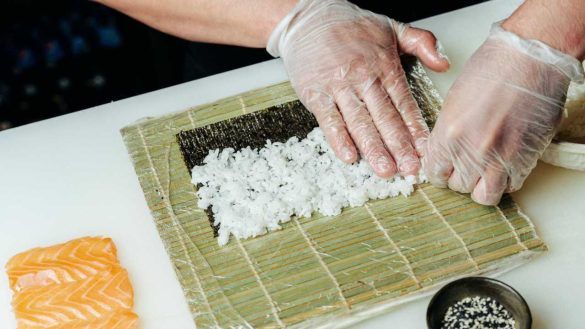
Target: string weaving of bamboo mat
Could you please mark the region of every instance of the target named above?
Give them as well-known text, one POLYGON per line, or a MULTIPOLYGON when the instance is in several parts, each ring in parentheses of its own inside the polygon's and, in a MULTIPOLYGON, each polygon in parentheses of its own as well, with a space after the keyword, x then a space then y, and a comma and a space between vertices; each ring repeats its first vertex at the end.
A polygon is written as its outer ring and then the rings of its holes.
MULTIPOLYGON (((211 149, 225 145, 241 145, 249 136, 251 145, 273 132, 278 136, 290 126, 293 134, 298 133, 287 119, 293 111, 305 111, 289 83, 285 82, 163 117, 145 120, 124 128, 122 134, 159 233, 173 264, 197 328, 262 327, 270 328, 293 327, 304 328, 343 327, 399 304, 432 292, 453 279, 469 275, 496 275, 520 265, 547 250, 529 219, 520 211, 509 196, 505 196, 497 208, 477 205, 466 195, 424 184, 418 186, 412 195, 368 202, 365 206, 345 209, 339 216, 326 217, 315 214, 310 218, 292 219, 279 231, 248 240, 231 239, 228 245, 219 247, 209 220, 211 214, 197 207, 196 187, 191 182, 190 167, 211 149), (276 115, 279 119, 272 131, 262 124, 268 115, 276 115)), ((419 63, 406 57, 403 63, 413 92, 430 126, 434 123, 441 100, 419 63)))

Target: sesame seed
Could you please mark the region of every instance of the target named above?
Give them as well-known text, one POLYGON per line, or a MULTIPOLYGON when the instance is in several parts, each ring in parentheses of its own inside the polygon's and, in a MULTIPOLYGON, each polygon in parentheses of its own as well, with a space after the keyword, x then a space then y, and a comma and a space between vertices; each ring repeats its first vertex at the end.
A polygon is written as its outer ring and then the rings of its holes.
POLYGON ((443 319, 441 329, 514 329, 515 321, 509 312, 495 299, 487 297, 474 296, 476 297, 467 297, 461 300, 449 307, 443 319))

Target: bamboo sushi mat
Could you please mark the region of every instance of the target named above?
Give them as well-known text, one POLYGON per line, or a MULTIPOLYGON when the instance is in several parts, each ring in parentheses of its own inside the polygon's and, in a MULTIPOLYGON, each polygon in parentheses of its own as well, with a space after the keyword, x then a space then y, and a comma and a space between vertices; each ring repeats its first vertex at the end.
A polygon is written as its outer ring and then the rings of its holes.
MULTIPOLYGON (((122 129, 122 134, 159 233, 173 264, 197 328, 265 327, 270 328, 292 327, 309 328, 346 326, 396 305, 431 292, 455 278, 471 275, 495 275, 519 265, 547 249, 537 234, 531 222, 517 207, 509 196, 505 196, 497 208, 477 205, 467 196, 425 184, 419 186, 409 198, 399 197, 367 202, 365 206, 345 209, 339 216, 326 217, 316 214, 309 218, 293 219, 283 225, 283 229, 257 238, 246 240, 231 239, 227 246, 219 247, 206 212, 197 207, 196 188, 190 181, 190 170, 185 163, 177 137, 178 133, 233 119, 249 113, 259 113, 267 109, 303 110, 290 84, 286 82, 173 114, 140 122, 122 129)), ((412 90, 431 127, 440 104, 439 96, 419 63, 404 64, 412 90)))

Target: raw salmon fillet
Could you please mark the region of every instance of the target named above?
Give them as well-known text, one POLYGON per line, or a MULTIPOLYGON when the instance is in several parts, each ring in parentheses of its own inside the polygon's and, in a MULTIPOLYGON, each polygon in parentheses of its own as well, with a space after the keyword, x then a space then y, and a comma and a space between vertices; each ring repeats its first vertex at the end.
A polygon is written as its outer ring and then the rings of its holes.
POLYGON ((36 248, 13 257, 6 266, 13 292, 13 308, 16 315, 18 328, 23 329, 49 328, 54 329, 80 328, 89 329, 123 329, 138 328, 138 317, 132 312, 133 302, 133 291, 127 271, 119 265, 116 247, 111 239, 88 237, 45 248, 36 248))
POLYGON ((36 248, 12 257, 6 265, 7 272, 9 277, 11 289, 16 292, 20 291, 28 287, 41 286, 77 281, 95 275, 100 272, 108 271, 113 267, 119 266, 117 258, 117 250, 112 240, 108 238, 94 238, 88 237, 45 248, 36 248))

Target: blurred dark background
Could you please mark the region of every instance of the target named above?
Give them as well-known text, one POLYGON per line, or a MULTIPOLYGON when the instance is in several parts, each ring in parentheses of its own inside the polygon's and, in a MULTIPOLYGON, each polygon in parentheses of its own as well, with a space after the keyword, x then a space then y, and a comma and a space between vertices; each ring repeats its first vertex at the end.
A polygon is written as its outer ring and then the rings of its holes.
MULTIPOLYGON (((37 1, 27 0, 2 0, 0 4, 0 130, 6 129, 113 101, 259 62, 272 58, 262 49, 252 49, 187 42, 161 33, 110 9, 87 0, 37 1)), ((398 20, 409 22, 485 1, 481 0, 448 0, 436 1, 412 0, 406 1, 353 1, 362 7, 390 16, 398 20)))

